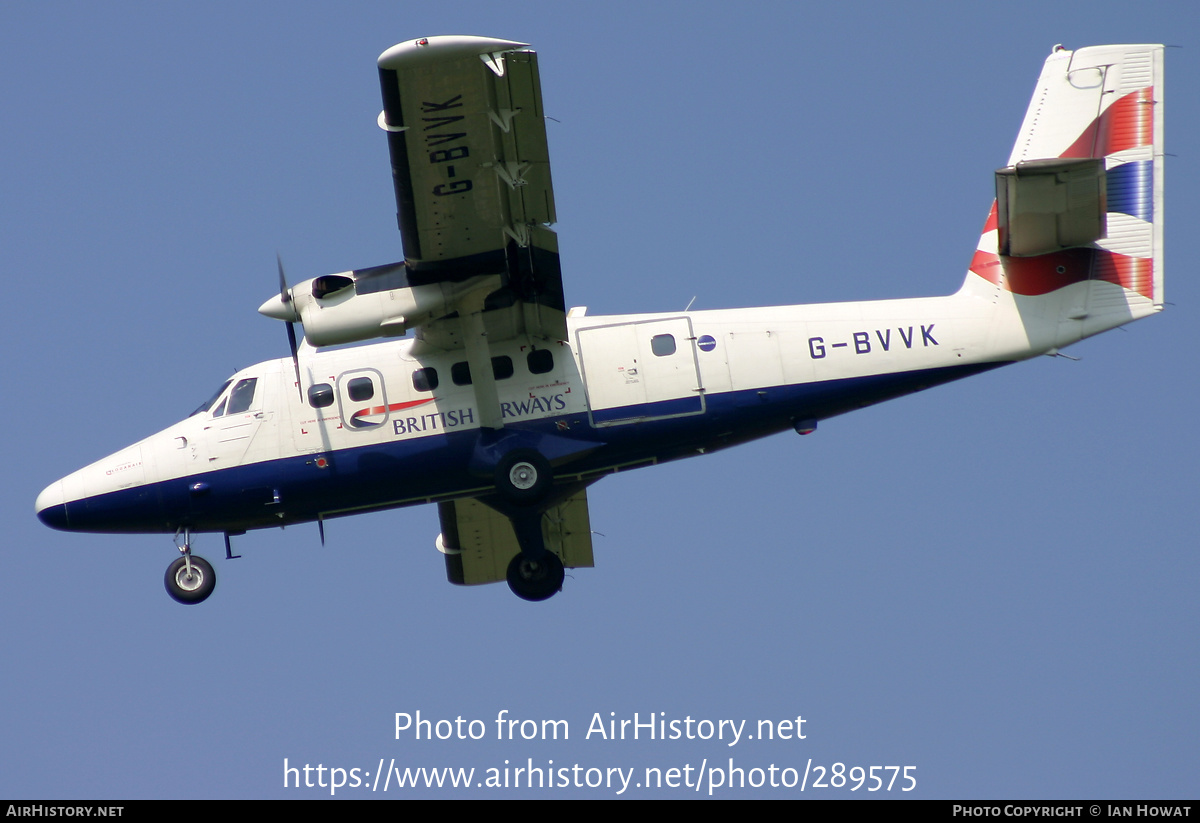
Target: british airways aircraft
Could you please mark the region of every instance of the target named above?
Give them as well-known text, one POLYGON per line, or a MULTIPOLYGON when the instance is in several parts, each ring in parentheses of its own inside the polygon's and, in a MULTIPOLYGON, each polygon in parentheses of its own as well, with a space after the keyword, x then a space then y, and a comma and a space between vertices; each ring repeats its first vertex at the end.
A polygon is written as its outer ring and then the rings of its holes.
POLYGON ((505 580, 520 598, 544 601, 562 588, 565 568, 593 566, 587 487, 609 474, 703 453, 790 429, 807 435, 825 418, 1039 355, 1163 309, 1163 46, 1124 45, 1054 50, 1046 61, 1008 163, 995 172, 996 194, 961 288, 945 297, 600 317, 566 306, 553 224, 556 220, 536 53, 519 42, 472 36, 441 36, 400 42, 378 58, 383 104, 377 123, 387 133, 404 255, 403 262, 326 275, 289 287, 280 265, 280 289, 258 311, 286 323, 293 356, 257 364, 233 375, 187 419, 52 483, 36 498, 37 517, 54 529, 108 533, 173 533, 180 555, 166 570, 166 591, 182 604, 203 602, 216 585, 212 565, 190 552, 191 535, 206 532, 233 534, 421 503, 437 503, 442 527, 435 541, 452 583, 470 585, 505 580))

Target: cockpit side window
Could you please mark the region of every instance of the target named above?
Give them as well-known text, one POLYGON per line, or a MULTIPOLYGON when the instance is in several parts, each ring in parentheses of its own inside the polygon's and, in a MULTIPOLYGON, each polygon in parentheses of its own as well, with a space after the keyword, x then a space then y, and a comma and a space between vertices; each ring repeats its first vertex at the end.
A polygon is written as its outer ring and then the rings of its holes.
POLYGON ((230 415, 242 413, 248 411, 253 403, 257 378, 248 378, 240 381, 236 384, 230 394, 228 407, 225 413, 230 415))
POLYGON ((228 387, 232 381, 226 381, 210 398, 199 406, 190 416, 193 416, 208 411, 228 387))

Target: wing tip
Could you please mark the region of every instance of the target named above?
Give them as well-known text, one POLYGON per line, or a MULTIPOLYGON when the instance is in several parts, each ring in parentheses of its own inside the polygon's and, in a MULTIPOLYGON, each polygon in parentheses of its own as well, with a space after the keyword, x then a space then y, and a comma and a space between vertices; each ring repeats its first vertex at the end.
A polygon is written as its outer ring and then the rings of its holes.
POLYGON ((529 44, 496 38, 470 35, 443 35, 418 38, 399 43, 389 48, 380 55, 377 62, 380 68, 393 70, 429 60, 452 58, 511 51, 527 48, 529 44))

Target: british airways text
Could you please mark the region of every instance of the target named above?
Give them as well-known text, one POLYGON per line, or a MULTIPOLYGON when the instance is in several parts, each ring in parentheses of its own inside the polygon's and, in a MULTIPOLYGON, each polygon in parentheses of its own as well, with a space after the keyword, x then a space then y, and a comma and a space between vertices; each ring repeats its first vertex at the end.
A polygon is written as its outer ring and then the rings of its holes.
MULTIPOLYGON (((394 419, 392 422, 394 435, 415 434, 446 429, 451 429, 475 423, 474 411, 471 407, 394 419)), ((501 410, 504 418, 515 418, 537 413, 546 413, 565 410, 567 405, 564 393, 539 397, 535 396, 519 401, 501 402, 501 410)))

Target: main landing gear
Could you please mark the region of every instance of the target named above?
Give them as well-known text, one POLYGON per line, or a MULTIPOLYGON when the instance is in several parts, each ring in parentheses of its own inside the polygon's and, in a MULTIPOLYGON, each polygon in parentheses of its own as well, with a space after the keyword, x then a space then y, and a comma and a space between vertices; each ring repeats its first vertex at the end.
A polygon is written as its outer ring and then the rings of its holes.
POLYGON ((530 560, 522 553, 513 557, 507 568, 507 582, 512 592, 522 599, 533 602, 544 601, 560 591, 565 577, 564 567, 559 557, 549 550, 544 550, 537 560, 530 560))
POLYGON ((562 559, 546 547, 542 529, 543 514, 551 502, 554 479, 551 466, 547 458, 535 449, 519 448, 508 452, 497 462, 494 472, 498 501, 491 505, 508 517, 512 525, 521 550, 507 566, 506 579, 512 592, 526 601, 544 601, 561 590, 565 575, 562 559))
POLYGON ((203 602, 215 588, 215 573, 211 565, 203 558, 191 555, 190 542, 190 530, 183 529, 183 545, 176 545, 182 555, 169 565, 165 577, 165 586, 168 594, 179 603, 192 604, 203 602))

